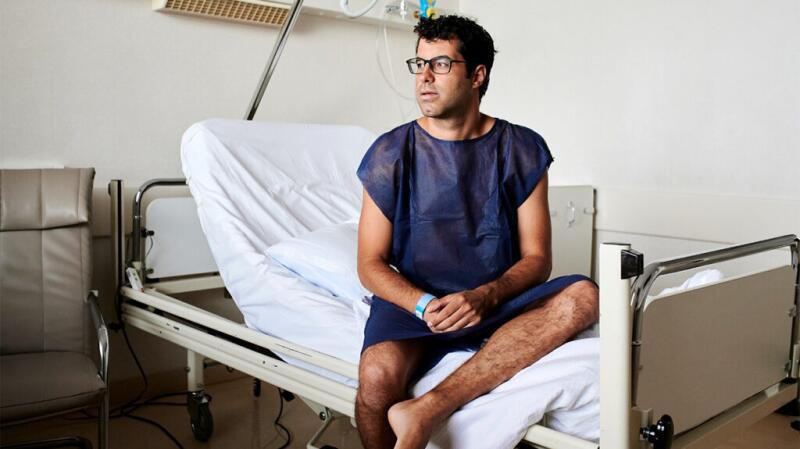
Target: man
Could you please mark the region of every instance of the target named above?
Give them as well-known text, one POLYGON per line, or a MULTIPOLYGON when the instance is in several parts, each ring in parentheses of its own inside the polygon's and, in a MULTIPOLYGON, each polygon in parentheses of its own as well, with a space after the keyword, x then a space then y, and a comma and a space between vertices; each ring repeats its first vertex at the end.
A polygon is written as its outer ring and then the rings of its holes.
POLYGON ((417 57, 407 61, 416 78, 416 97, 423 116, 377 138, 357 170, 364 187, 358 246, 358 271, 363 284, 375 293, 361 357, 356 408, 357 422, 364 448, 424 449, 433 431, 461 406, 501 384, 598 320, 598 294, 594 282, 576 274, 547 281, 551 268, 550 229, 546 171, 552 159, 543 138, 531 130, 479 113, 480 100, 487 89, 495 52, 491 36, 472 20, 456 16, 447 16, 418 23, 417 57), (467 362, 428 393, 415 399, 408 399, 409 382, 436 363, 447 352, 459 349, 480 349, 467 362))

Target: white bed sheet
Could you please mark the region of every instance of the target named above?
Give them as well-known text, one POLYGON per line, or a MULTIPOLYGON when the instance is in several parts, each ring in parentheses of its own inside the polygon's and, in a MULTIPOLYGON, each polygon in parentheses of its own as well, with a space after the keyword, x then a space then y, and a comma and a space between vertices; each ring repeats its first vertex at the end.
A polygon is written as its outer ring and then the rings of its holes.
MULTIPOLYGON (((376 136, 362 128, 344 126, 287 124, 215 119, 193 125, 184 133, 181 150, 184 174, 198 206, 198 214, 223 280, 250 327, 353 363, 358 363, 366 317, 364 309, 352 301, 343 300, 293 274, 264 254, 265 249, 278 241, 332 224, 355 219, 360 209, 361 188, 355 174, 359 161, 376 136)), ((521 439, 528 427, 548 415, 548 427, 586 439, 597 440, 599 436, 599 339, 587 338, 569 342, 499 387, 462 408, 434 436, 428 448, 511 448, 521 439)), ((448 355, 412 388, 416 396, 430 389, 466 360, 472 354, 463 352, 448 355)), ((355 387, 356 381, 327 371, 328 376, 355 387)), ((300 362, 301 366, 320 372, 318 368, 300 362)))

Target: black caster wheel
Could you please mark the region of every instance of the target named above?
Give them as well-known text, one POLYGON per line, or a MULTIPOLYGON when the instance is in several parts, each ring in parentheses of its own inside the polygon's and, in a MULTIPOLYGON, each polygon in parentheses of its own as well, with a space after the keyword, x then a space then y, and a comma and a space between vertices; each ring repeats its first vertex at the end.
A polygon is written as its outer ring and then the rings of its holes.
POLYGON ((646 440, 652 444, 654 449, 670 449, 673 442, 674 430, 674 425, 673 421, 669 415, 663 415, 658 421, 657 423, 641 429, 640 433, 646 440))
POLYGON ((260 397, 262 388, 261 387, 261 382, 258 378, 254 378, 253 391, 253 396, 256 397, 260 397))
POLYGON ((190 422, 192 432, 195 439, 201 442, 205 442, 209 440, 213 432, 213 418, 210 409, 210 397, 201 392, 199 393, 189 393, 187 399, 190 422))
MULTIPOLYGON (((777 410, 777 412, 783 415, 792 416, 800 416, 800 400, 792 400, 777 410)), ((785 383, 792 384, 797 382, 790 382, 786 381, 785 383)))

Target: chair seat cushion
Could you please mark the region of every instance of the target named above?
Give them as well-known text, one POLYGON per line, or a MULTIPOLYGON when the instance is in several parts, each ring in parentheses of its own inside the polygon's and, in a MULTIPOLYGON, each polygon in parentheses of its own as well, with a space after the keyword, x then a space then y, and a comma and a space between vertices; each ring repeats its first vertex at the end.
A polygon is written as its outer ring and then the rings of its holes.
POLYGON ((44 352, 42 353, 26 353, 0 356, 0 421, 7 422, 74 409, 94 403, 105 390, 105 384, 99 375, 95 363, 85 354, 74 352, 44 352))

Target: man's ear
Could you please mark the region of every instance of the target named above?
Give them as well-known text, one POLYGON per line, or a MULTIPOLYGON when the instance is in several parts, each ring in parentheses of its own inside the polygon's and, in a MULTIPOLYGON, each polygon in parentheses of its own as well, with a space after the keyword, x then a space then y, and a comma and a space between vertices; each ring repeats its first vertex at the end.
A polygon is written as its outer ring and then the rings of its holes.
POLYGON ((486 78, 486 66, 482 64, 477 66, 473 72, 472 77, 472 88, 479 88, 485 82, 486 78))

